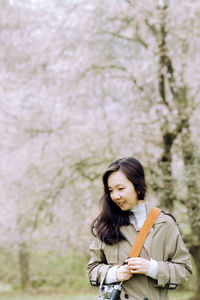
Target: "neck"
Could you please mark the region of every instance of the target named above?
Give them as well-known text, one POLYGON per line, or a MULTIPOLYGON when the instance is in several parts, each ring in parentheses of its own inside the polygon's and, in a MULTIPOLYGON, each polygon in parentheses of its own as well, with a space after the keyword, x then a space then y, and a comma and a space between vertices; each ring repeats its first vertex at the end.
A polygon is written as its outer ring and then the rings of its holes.
POLYGON ((137 206, 136 204, 131 210, 133 213, 136 209, 137 212, 138 208, 139 208, 144 206, 145 208, 145 205, 144 200, 138 200, 137 206), (142 204, 144 205, 141 205, 142 204))
POLYGON ((136 206, 131 209, 131 213, 132 211, 133 213, 134 214, 137 221, 137 222, 139 229, 141 228, 146 218, 146 209, 144 201, 139 202, 136 206))

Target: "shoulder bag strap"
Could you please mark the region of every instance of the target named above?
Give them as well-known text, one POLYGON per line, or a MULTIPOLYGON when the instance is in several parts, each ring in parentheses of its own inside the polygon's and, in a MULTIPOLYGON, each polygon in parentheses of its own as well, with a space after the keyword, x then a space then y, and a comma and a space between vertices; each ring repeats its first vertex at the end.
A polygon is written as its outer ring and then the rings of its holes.
POLYGON ((137 236, 135 241, 129 254, 129 257, 135 257, 139 256, 140 252, 150 230, 157 219, 161 212, 161 210, 155 207, 156 208, 152 208, 152 209, 148 215, 140 231, 137 236))

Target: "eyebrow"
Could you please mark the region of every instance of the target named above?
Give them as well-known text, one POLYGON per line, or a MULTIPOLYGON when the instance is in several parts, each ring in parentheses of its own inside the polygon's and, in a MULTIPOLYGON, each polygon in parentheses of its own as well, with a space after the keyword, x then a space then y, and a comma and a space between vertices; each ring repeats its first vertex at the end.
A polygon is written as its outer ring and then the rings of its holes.
MULTIPOLYGON (((123 186, 124 186, 124 184, 118 184, 114 187, 123 186)), ((109 189, 112 189, 112 187, 108 186, 109 189)))

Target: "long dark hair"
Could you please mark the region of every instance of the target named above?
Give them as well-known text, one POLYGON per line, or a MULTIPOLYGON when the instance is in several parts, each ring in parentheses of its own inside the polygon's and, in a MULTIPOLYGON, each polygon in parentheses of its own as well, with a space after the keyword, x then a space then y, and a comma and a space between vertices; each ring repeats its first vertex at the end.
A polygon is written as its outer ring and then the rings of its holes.
POLYGON ((93 235, 98 237, 101 241, 111 245, 116 243, 126 238, 124 236, 120 230, 120 226, 124 225, 128 225, 130 223, 129 218, 132 213, 129 211, 123 211, 112 201, 108 187, 108 178, 111 173, 115 172, 120 170, 133 184, 135 189, 138 196, 138 200, 144 200, 146 192, 145 174, 143 168, 141 164, 137 159, 130 157, 126 157, 117 160, 110 164, 105 172, 102 177, 104 188, 104 193, 100 200, 101 207, 101 211, 98 217, 92 222, 91 226, 91 230, 93 235))

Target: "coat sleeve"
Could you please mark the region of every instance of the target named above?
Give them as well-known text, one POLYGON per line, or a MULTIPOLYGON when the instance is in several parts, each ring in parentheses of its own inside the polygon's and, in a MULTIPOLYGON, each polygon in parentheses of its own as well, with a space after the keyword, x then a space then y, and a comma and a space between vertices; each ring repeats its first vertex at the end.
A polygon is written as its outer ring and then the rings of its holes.
POLYGON ((166 261, 158 261, 158 272, 157 287, 166 287, 170 289, 176 288, 178 284, 182 283, 188 279, 192 273, 192 266, 190 256, 185 246, 179 231, 177 224, 173 220, 169 220, 171 221, 167 222, 168 228, 163 250, 165 254, 166 261))
POLYGON ((87 268, 87 274, 90 281, 91 285, 98 285, 103 283, 105 279, 107 272, 110 266, 108 265, 104 254, 103 247, 103 243, 97 239, 95 239, 91 245, 89 249, 90 255, 90 259, 87 268))

